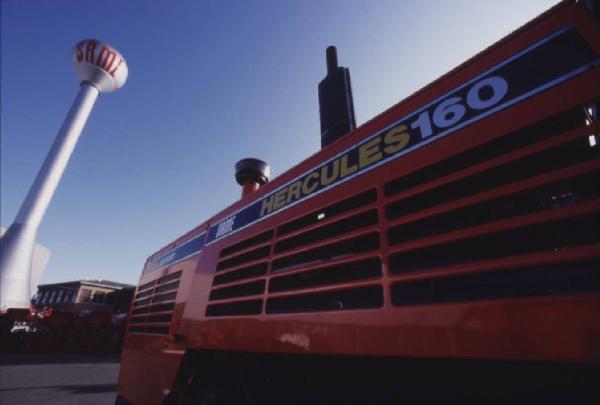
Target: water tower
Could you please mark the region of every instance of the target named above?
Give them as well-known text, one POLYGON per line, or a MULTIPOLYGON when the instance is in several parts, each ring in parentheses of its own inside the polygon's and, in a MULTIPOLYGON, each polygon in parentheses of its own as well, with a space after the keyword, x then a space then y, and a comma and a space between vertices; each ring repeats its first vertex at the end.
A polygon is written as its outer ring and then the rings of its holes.
POLYGON ((29 307, 31 296, 30 286, 32 257, 38 228, 96 100, 101 93, 115 91, 123 86, 128 76, 128 68, 122 55, 110 45, 94 39, 77 42, 73 52, 73 60, 81 85, 76 98, 52 145, 50 150, 13 223, 0 240, 0 309, 29 307))

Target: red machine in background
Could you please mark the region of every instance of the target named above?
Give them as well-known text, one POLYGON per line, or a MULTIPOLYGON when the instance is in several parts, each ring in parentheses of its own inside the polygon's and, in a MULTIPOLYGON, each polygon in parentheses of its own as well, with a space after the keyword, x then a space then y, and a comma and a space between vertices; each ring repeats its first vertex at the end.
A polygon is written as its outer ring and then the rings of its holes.
POLYGON ((98 280, 87 279, 40 285, 30 308, 13 308, 0 313, 0 351, 9 353, 14 352, 120 352, 123 342, 128 314, 134 293, 134 286, 107 280, 98 280))
POLYGON ((246 190, 243 198, 148 258, 142 273, 130 314, 120 373, 117 403, 314 403, 432 401, 600 401, 600 181, 600 126, 597 109, 600 98, 600 28, 597 2, 565 1, 374 119, 355 129, 348 70, 338 67, 334 50, 328 50, 328 74, 320 86, 323 149, 269 183, 267 165, 257 160, 240 161, 236 177, 246 190))
POLYGON ((2 315, 1 351, 8 353, 44 353, 61 352, 65 353, 82 352, 96 353, 107 352, 118 353, 122 347, 127 318, 127 313, 116 313, 108 309, 75 311, 71 310, 56 311, 51 308, 39 308, 33 307, 29 309, 10 309, 7 313, 2 315))

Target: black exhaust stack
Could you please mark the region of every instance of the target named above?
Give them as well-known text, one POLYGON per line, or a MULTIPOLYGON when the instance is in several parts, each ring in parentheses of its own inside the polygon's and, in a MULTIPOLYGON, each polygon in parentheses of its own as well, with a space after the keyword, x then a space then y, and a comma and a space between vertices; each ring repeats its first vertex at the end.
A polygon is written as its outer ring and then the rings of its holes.
POLYGON ((327 75, 318 85, 321 132, 321 148, 324 148, 345 134, 356 128, 353 100, 350 79, 349 69, 344 67, 338 67, 337 54, 335 46, 329 46, 326 51, 327 69, 327 75))

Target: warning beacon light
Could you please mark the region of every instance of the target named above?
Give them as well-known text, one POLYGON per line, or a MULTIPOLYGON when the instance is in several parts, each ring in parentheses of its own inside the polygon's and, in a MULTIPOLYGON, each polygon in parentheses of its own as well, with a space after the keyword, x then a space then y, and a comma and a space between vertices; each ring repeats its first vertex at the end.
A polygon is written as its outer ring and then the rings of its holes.
POLYGON ((115 91, 123 86, 128 76, 128 68, 123 56, 111 46, 98 40, 90 39, 78 42, 73 50, 73 60, 81 85, 76 98, 49 152, 14 221, 0 241, 0 308, 29 308, 31 296, 30 284, 32 255, 38 228, 85 124, 100 93, 115 91))

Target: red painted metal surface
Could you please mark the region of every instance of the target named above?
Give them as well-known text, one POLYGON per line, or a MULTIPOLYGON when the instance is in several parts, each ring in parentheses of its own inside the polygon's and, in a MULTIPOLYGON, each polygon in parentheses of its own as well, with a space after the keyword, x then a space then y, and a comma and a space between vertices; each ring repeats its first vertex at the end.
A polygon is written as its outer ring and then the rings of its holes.
POLYGON ((242 191, 241 196, 242 198, 247 196, 253 193, 259 189, 260 185, 256 182, 247 182, 242 185, 242 191))
MULTIPOLYGON (((119 381, 119 393, 135 403, 159 403, 171 390, 184 353, 189 349, 218 349, 260 352, 309 353, 437 358, 463 358, 600 363, 600 297, 597 293, 481 300, 400 306, 393 303, 392 288, 398 283, 497 271, 511 272, 528 267, 600 259, 600 244, 596 242, 548 252, 532 252, 447 265, 411 272, 392 272, 390 256, 452 241, 457 241, 600 212, 600 199, 596 198, 583 202, 484 223, 464 229, 440 233, 392 245, 387 234, 389 228, 566 179, 599 171, 600 164, 598 157, 563 168, 546 172, 471 195, 451 200, 395 218, 386 218, 387 205, 480 172, 507 164, 600 131, 600 124, 569 129, 547 140, 522 147, 389 196, 384 191, 387 182, 570 109, 600 99, 600 68, 596 66, 584 73, 415 151, 313 197, 203 248, 201 252, 162 270, 141 276, 140 287, 181 271, 173 310, 167 311, 172 320, 164 334, 130 333, 126 338, 119 381), (338 291, 362 286, 381 286, 383 293, 381 306, 354 310, 271 314, 266 308, 273 299, 317 292, 338 291), (262 292, 243 298, 262 300, 262 312, 253 315, 206 316, 207 304, 241 302, 240 296, 210 300, 215 275, 228 274, 267 261, 270 271, 250 280, 266 280, 262 292), (268 290, 276 278, 353 262, 365 258, 378 258, 382 264, 381 276, 276 292, 268 290), (274 272, 272 263, 318 247, 374 232, 379 236, 379 249, 274 272), (338 215, 280 236, 276 231, 280 225, 371 188, 377 191, 377 199, 338 215), (377 210, 378 222, 340 235, 334 235, 279 252, 273 251, 278 243, 371 210, 377 210), (268 257, 231 266, 221 272, 216 271, 217 263, 262 247, 270 249, 268 257), (268 230, 274 230, 272 236, 245 249, 219 257, 223 249, 268 230)), ((567 1, 559 5, 322 151, 317 153, 156 253, 150 260, 207 231, 213 225, 335 155, 566 25, 572 25, 596 53, 600 55, 600 29, 579 3, 567 1)), ((244 286, 248 279, 223 283, 223 287, 244 286)))

